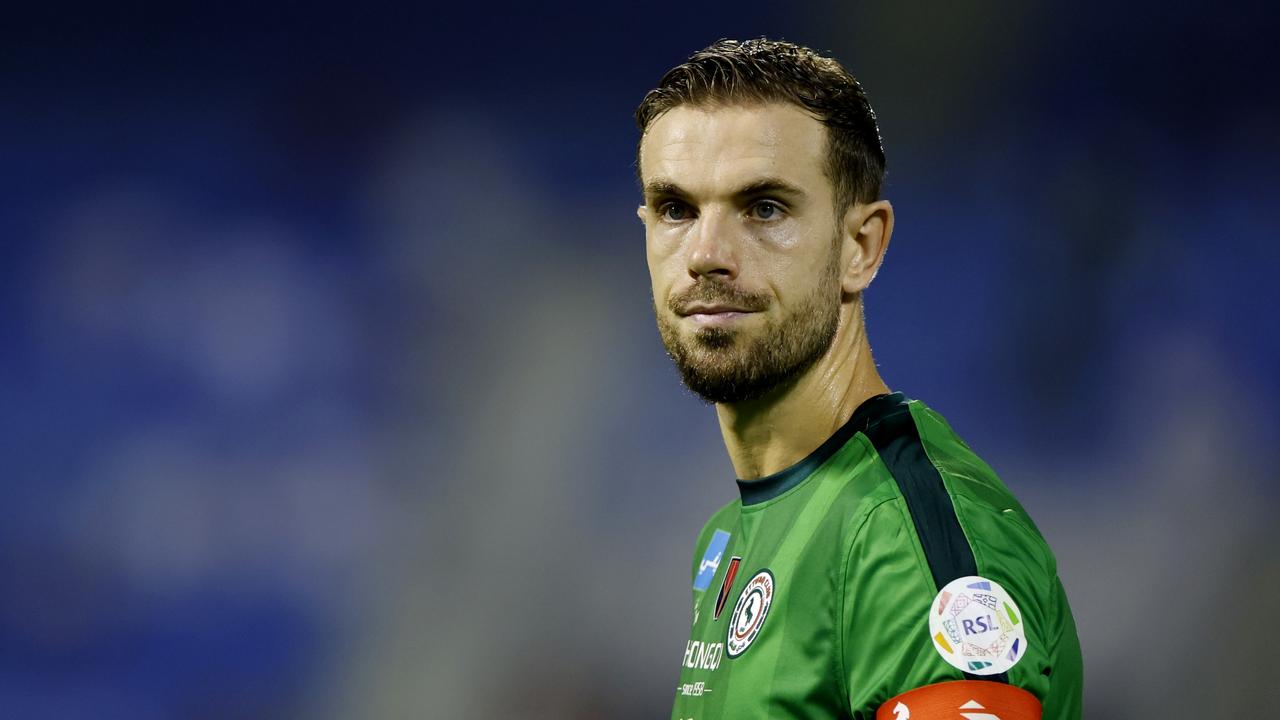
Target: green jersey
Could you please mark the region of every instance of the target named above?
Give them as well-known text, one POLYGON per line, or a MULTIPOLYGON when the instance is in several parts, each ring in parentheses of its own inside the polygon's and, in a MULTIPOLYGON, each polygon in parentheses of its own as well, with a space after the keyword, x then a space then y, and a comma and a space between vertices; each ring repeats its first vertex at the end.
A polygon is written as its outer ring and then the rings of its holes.
MULTIPOLYGON (((1006 683, 1043 708, 1043 718, 1081 717, 1082 661, 1074 623, 1051 552, 1035 525, 995 474, 953 431, 942 417, 922 403, 895 393, 866 400, 845 425, 804 460, 767 478, 739 482, 740 497, 713 514, 699 536, 693 564, 693 619, 676 693, 672 719, 837 718, 910 717, 910 702, 881 710, 887 701, 914 689, 957 680, 984 680, 955 688, 1006 683)), ((983 708, 974 700, 963 708, 983 708)))

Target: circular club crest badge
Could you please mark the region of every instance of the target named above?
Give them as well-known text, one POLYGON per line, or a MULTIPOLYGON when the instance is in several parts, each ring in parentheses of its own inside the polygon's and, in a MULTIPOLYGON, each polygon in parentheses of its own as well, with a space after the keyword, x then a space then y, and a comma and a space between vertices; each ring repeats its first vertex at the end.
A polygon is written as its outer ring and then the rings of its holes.
POLYGON ((773 575, 766 569, 759 572, 748 581, 741 592, 737 601, 727 629, 726 650, 729 657, 736 658, 747 650, 761 630, 774 597, 775 588, 773 575))
POLYGON ((979 576, 967 576, 951 581, 937 595, 930 609, 929 626, 934 646, 948 663, 964 672, 976 675, 992 675, 1007 671, 1025 655, 1027 648, 1024 625, 1019 609, 1007 591, 996 582, 979 576))

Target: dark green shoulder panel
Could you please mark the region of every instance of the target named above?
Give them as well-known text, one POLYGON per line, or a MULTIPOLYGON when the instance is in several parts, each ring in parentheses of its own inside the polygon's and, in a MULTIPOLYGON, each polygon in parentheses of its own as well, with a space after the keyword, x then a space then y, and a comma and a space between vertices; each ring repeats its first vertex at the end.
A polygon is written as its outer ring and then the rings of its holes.
POLYGON ((1079 717, 1080 688, 1082 674, 1078 639, 1067 600, 1057 573, 1056 559, 1038 528, 996 473, 959 437, 939 414, 916 401, 911 406, 926 451, 941 476, 954 505, 956 514, 976 560, 979 575, 998 582, 1012 595, 1024 615, 1030 652, 1008 672, 1010 683, 1031 690, 1045 702, 1045 717, 1079 717))

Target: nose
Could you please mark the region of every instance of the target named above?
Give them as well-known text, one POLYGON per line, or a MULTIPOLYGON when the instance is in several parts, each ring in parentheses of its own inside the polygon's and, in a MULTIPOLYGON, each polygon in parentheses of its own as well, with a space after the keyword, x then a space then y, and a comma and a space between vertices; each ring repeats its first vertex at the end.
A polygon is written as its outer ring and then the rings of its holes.
POLYGON ((718 212, 706 211, 699 218, 689 237, 687 252, 687 263, 688 271, 693 278, 716 276, 720 280, 736 278, 738 272, 737 243, 733 223, 718 212))

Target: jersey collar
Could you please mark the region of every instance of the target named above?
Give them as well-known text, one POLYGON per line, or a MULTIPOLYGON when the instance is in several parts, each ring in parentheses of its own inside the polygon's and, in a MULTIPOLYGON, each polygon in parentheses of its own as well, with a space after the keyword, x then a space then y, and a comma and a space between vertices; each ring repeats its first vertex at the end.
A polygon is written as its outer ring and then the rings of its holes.
POLYGON ((744 506, 759 504, 779 496, 797 485, 812 474, 855 435, 892 410, 905 404, 907 400, 901 391, 873 396, 865 401, 855 410, 850 419, 816 449, 807 456, 791 466, 771 475, 752 480, 736 479, 744 506))

